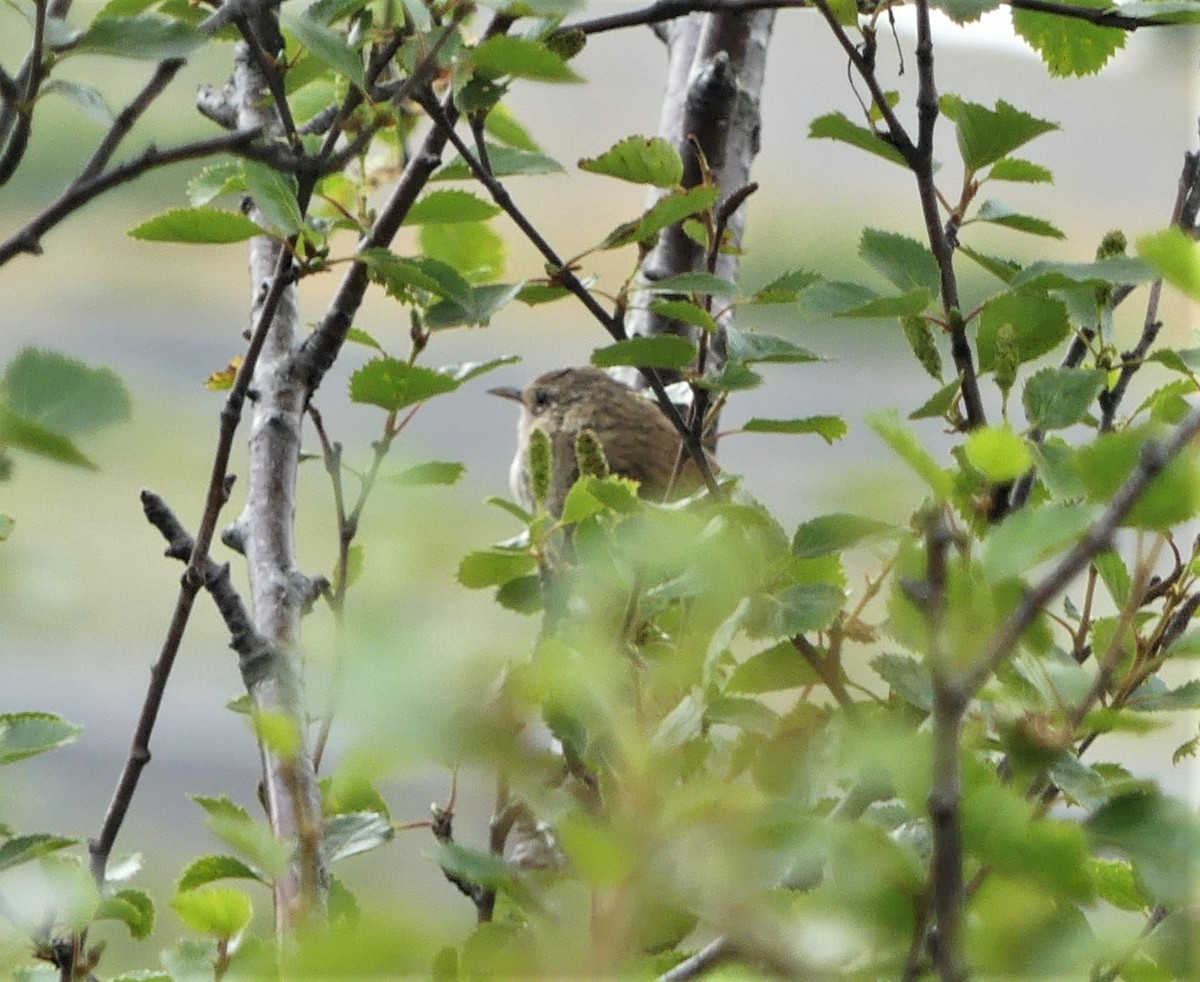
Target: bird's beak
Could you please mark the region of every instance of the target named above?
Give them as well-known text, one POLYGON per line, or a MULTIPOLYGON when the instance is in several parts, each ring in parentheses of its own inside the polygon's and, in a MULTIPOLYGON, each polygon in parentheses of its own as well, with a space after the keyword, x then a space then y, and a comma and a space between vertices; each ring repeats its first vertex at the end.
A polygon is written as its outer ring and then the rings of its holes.
POLYGON ((499 386, 487 390, 488 394, 520 402, 522 401, 521 390, 511 386, 499 386))

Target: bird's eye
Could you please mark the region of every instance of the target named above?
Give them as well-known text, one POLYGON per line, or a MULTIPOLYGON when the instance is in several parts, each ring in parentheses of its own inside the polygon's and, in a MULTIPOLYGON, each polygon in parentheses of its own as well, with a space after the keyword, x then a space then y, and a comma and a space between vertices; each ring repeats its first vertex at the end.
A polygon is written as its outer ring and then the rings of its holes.
POLYGON ((550 403, 550 395, 547 390, 539 388, 534 391, 532 403, 535 411, 540 411, 545 409, 550 403))

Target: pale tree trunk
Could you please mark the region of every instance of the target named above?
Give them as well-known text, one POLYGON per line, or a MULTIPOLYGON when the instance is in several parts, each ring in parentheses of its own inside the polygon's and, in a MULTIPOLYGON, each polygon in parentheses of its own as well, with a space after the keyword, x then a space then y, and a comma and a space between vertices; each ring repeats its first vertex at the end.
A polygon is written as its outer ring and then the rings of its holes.
MULTIPOLYGON (((761 120, 760 99, 765 73, 766 57, 775 11, 765 10, 746 13, 693 14, 667 22, 660 32, 668 51, 668 75, 658 135, 672 142, 685 163, 683 185, 688 188, 701 182, 701 168, 695 145, 699 146, 720 190, 718 209, 749 184, 752 163, 758 151, 761 120)), ((676 225, 665 230, 642 264, 644 277, 653 280, 706 269, 705 251, 676 225)), ((649 313, 646 293, 635 294, 625 325, 631 335, 679 334, 697 340, 698 329, 649 313)), ((724 365, 724 340, 714 337, 703 366, 706 374, 718 374, 724 365)), ((720 254, 713 273, 736 282, 740 258, 735 254, 720 254)), ((735 209, 728 223, 734 244, 740 243, 745 225, 745 204, 735 209)), ((713 297, 712 311, 725 310, 731 297, 713 297)), ((620 380, 635 385, 641 382, 635 369, 628 369, 620 380)), ((655 188, 647 204, 651 205, 668 192, 655 188)))

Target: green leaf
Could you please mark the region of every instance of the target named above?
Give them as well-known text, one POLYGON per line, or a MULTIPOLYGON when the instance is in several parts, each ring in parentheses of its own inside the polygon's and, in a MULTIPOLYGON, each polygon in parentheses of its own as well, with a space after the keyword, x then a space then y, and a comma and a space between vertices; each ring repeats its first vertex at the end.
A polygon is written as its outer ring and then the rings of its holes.
POLYGON ((461 560, 457 575, 458 582, 469 590, 501 585, 515 578, 530 573, 536 566, 536 561, 529 553, 497 549, 471 552, 461 560))
POLYGON ((490 888, 500 888, 506 886, 513 879, 513 874, 502 857, 479 850, 466 847, 451 842, 442 844, 438 852, 438 861, 443 870, 467 882, 490 888))
POLYGON ((525 128, 520 124, 507 107, 502 104, 495 104, 485 119, 485 130, 506 145, 521 150, 537 152, 541 149, 525 128))
POLYGON ((1115 849, 1130 858, 1141 882, 1152 901, 1170 907, 1191 902, 1194 885, 1192 864, 1183 859, 1195 856, 1200 848, 1196 818, 1183 803, 1147 790, 1118 795, 1100 807, 1084 824, 1094 846, 1100 849, 1115 849))
POLYGON ((743 302, 750 304, 774 304, 795 302, 803 291, 823 278, 821 274, 810 270, 799 269, 782 274, 758 289, 755 293, 743 302))
POLYGON ((603 249, 617 248, 634 242, 647 243, 654 239, 662 229, 675 224, 690 216, 706 210, 716 202, 719 191, 714 187, 698 186, 690 189, 675 191, 663 196, 637 221, 623 224, 607 236, 601 245, 603 249))
POLYGON ((384 286, 388 295, 403 302, 411 302, 413 288, 466 306, 471 300, 471 286, 454 268, 436 260, 423 258, 414 260, 400 257, 384 249, 370 249, 360 254, 359 259, 367 265, 372 279, 384 286))
POLYGON ((1107 373, 1102 370, 1088 370, 1050 367, 1040 370, 1028 379, 1023 389, 1023 405, 1030 426, 1048 430, 1065 428, 1081 421, 1087 414, 1092 404, 1104 388, 1107 380, 1107 373))
POLYGON ((930 292, 924 288, 917 288, 900 295, 875 298, 865 303, 842 310, 836 316, 840 317, 871 318, 913 317, 922 313, 929 305, 932 299, 930 292))
POLYGON ((38 859, 76 844, 78 840, 42 833, 12 837, 0 846, 0 871, 12 868, 27 862, 38 859))
POLYGON ((736 667, 727 684, 726 690, 730 692, 756 694, 779 691, 818 683, 820 679, 814 670, 789 641, 783 641, 750 657, 736 667))
POLYGON ((932 378, 940 382, 943 381, 941 356, 929 321, 922 317, 913 316, 901 318, 901 325, 910 347, 922 366, 932 378))
POLYGON ((51 94, 58 94, 76 106, 90 119, 103 126, 109 126, 115 121, 115 116, 109 107, 102 93, 93 87, 76 82, 63 79, 52 79, 42 87, 37 98, 51 94))
MULTIPOLYGON (((559 163, 543 153, 524 150, 509 146, 487 143, 486 147, 492 173, 496 177, 539 175, 563 173, 564 169, 559 163)), ((431 181, 473 179, 474 175, 469 166, 461 157, 457 157, 434 172, 431 181)))
POLYGON ((570 489, 564 502, 561 519, 563 524, 573 524, 597 514, 609 511, 628 514, 637 508, 637 485, 635 481, 614 474, 603 478, 588 474, 580 479, 570 489))
POLYGON ((914 420, 943 417, 949 412, 958 396, 961 388, 961 378, 956 378, 936 392, 923 404, 911 413, 908 418, 914 420))
POLYGON ((317 59, 336 73, 344 76, 360 89, 364 89, 366 85, 361 56, 346 40, 342 35, 311 17, 309 11, 299 11, 294 8, 285 8, 279 13, 280 24, 296 38, 298 42, 317 59))
POLYGON ((494 229, 482 222, 464 222, 451 224, 423 224, 418 237, 425 255, 457 270, 470 283, 479 283, 495 280, 504 274, 506 259, 505 242, 494 229))
POLYGON ((977 21, 983 14, 999 7, 1004 0, 935 0, 930 4, 933 8, 941 10, 954 21, 960 25, 977 21))
POLYGON ((698 350, 694 342, 674 335, 658 335, 651 337, 634 337, 594 350, 591 357, 591 364, 599 368, 618 366, 627 366, 669 369, 681 369, 691 365, 696 359, 698 350))
POLYGON ((921 446, 912 430, 905 426, 894 411, 878 413, 868 418, 868 424, 879 437, 927 483, 939 500, 949 500, 953 489, 953 477, 949 471, 939 466, 929 453, 921 446))
POLYGON ((47 712, 29 712, 0 714, 0 766, 31 757, 66 745, 75 741, 81 732, 81 728, 67 722, 59 716, 47 712))
POLYGON ((240 933, 250 922, 252 915, 252 906, 250 898, 237 889, 210 887, 177 894, 172 900, 171 905, 185 925, 195 931, 222 939, 230 939, 240 933))
POLYGON ((977 344, 980 372, 990 371, 996 366, 997 336, 1001 327, 1006 324, 1011 325, 1015 333, 1018 354, 1021 362, 1030 361, 1053 350, 1070 335, 1071 326, 1066 306, 1061 301, 1035 293, 1017 292, 1005 292, 985 303, 980 314, 977 344))
POLYGON ((693 326, 710 333, 718 330, 717 322, 709 312, 695 303, 684 300, 679 301, 661 299, 652 301, 648 307, 651 312, 667 320, 676 321, 693 326))
POLYGON ((1142 911, 1148 908, 1150 904, 1138 883, 1132 866, 1126 861, 1089 858, 1087 866, 1094 890, 1105 901, 1121 910, 1132 911, 1142 911))
POLYGON ((433 331, 458 326, 486 326, 496 313, 520 294, 524 287, 523 282, 511 283, 498 283, 471 287, 465 301, 448 300, 437 303, 426 311, 425 326, 433 331))
POLYGON ((244 241, 255 236, 264 235, 264 230, 243 214, 209 207, 198 207, 183 209, 174 209, 147 220, 128 232, 128 236, 142 241, 199 244, 226 244, 244 241))
POLYGON ((1005 283, 1011 283, 1022 268, 1019 264, 1014 261, 981 253, 964 244, 960 244, 958 251, 970 258, 988 272, 1005 283))
POLYGON ((0 405, 0 450, 13 448, 39 455, 58 462, 95 470, 97 465, 80 451, 68 437, 26 419, 0 405))
POLYGON ((661 294, 736 295, 737 287, 735 283, 705 272, 689 272, 643 283, 640 287, 650 293, 661 294))
MULTIPOLYGON (((1165 530, 1191 518, 1200 506, 1200 473, 1193 455, 1185 453, 1173 459, 1151 483, 1123 523, 1128 526, 1165 530)), ((1107 501, 1130 475, 1137 465, 1147 434, 1144 429, 1103 434, 1091 444, 1081 448, 1076 455, 1076 467, 1085 485, 1090 500, 1107 501)))
POLYGON ((1186 711, 1200 709, 1200 680, 1193 679, 1175 688, 1156 693, 1146 692, 1146 686, 1134 692, 1133 696, 1127 701, 1126 706, 1132 710, 1141 712, 1186 711))
POLYGON ((979 427, 970 433, 964 445, 964 450, 967 460, 989 481, 997 484, 1016 480, 1032 467, 1032 458, 1025 440, 1012 431, 1007 425, 979 427))
POLYGON ((594 158, 583 158, 578 163, 579 168, 587 172, 609 176, 634 183, 666 188, 679 186, 683 176, 683 163, 678 153, 669 141, 660 137, 649 138, 633 136, 620 141, 604 153, 594 158))
POLYGON ((405 226, 441 223, 482 222, 500 213, 501 209, 466 190, 444 189, 430 192, 413 204, 403 222, 405 226))
POLYGON ((853 145, 906 168, 908 164, 898 149, 870 130, 854 123, 844 114, 838 111, 816 118, 810 125, 809 138, 828 138, 853 145))
POLYGON ((193 207, 205 205, 221 195, 245 190, 245 172, 240 161, 227 161, 206 166, 187 183, 187 194, 189 202, 193 207))
POLYGON ((530 574, 507 581, 498 588, 495 595, 496 602, 504 608, 523 615, 532 615, 541 612, 543 608, 542 581, 538 574, 530 574))
POLYGON ((931 295, 936 295, 940 287, 940 273, 936 260, 928 247, 916 240, 900 234, 865 228, 862 233, 859 245, 859 255, 872 267, 902 292, 923 288, 931 295))
POLYGON ((155 920, 155 908, 150 896, 141 890, 131 889, 124 889, 102 899, 95 915, 97 920, 118 920, 125 924, 133 940, 143 940, 151 935, 155 920))
POLYGON ((1053 173, 1048 169, 1025 159, 1010 157, 1004 157, 994 163, 988 174, 988 179, 1014 182, 1035 183, 1053 183, 1053 173))
POLYGON ((222 879, 248 879, 266 883, 258 872, 236 857, 225 855, 208 855, 193 860, 183 871, 176 888, 181 893, 194 889, 222 879))
POLYGON ((501 367, 517 363, 521 360, 519 356, 513 355, 504 355, 484 361, 465 362, 453 365, 442 366, 438 370, 460 383, 464 383, 501 367))
POLYGON ((844 589, 829 583, 818 582, 793 585, 761 599, 767 613, 764 635, 769 636, 791 636, 813 631, 823 630, 829 626, 845 601, 844 589))
POLYGON ((981 205, 971 220, 990 223, 1036 235, 1060 239, 1065 239, 1065 234, 1050 222, 1039 218, 1018 213, 1002 203, 994 200, 988 200, 981 205))
POLYGON ((984 549, 983 564, 990 577, 997 581, 1026 574, 1037 564, 1049 558, 1083 534, 1097 517, 1096 505, 1077 504, 1054 504, 1035 507, 1031 506, 1008 516, 990 532, 984 549))
POLYGON ((385 815, 373 811, 339 814, 326 819, 323 837, 323 848, 328 861, 332 862, 374 849, 394 838, 394 832, 391 823, 385 815))
POLYGON ((707 376, 695 380, 694 384, 713 391, 740 391, 754 388, 763 383, 762 377, 748 368, 745 364, 734 362, 729 362, 718 376, 707 376))
MULTIPOLYGON (((1081 19, 1058 15, 1013 8, 1012 21, 1015 32, 1040 54, 1051 76, 1083 76, 1098 72, 1116 52, 1125 46, 1125 30, 1090 24, 1081 19)), ((1113 6, 1106 0, 1068 0, 1069 5, 1086 9, 1105 10, 1113 6)))
POLYGON ((251 196, 272 229, 282 236, 291 236, 299 233, 305 223, 296 198, 297 191, 295 178, 281 173, 265 164, 248 160, 243 162, 246 185, 251 196))
POLYGON ((476 70, 492 77, 511 76, 547 82, 583 82, 582 78, 572 70, 560 56, 541 41, 499 34, 484 41, 475 48, 471 56, 476 70))
POLYGON ((894 525, 871 518, 847 513, 832 513, 807 521, 798 527, 792 542, 792 553, 800 558, 813 558, 837 554, 866 540, 893 535, 898 531, 894 525))
POLYGON ((813 416, 804 418, 783 420, 777 419, 753 418, 743 425, 740 432, 753 433, 802 434, 814 433, 820 436, 830 445, 845 436, 848 431, 847 423, 839 416, 813 416))
POLYGON ((107 17, 95 20, 73 48, 74 52, 110 55, 139 59, 156 60, 187 57, 206 40, 202 34, 183 22, 151 14, 132 17, 107 17))
POLYGON ((436 485, 450 486, 456 484, 465 475, 466 467, 461 462, 429 461, 405 469, 394 476, 393 481, 403 486, 413 486, 436 485))
POLYGON ((444 373, 391 358, 381 357, 372 360, 352 374, 350 381, 350 397, 353 402, 371 404, 392 412, 408 406, 457 389, 460 383, 444 373))
POLYGON ((892 694, 910 705, 927 713, 932 710, 932 682, 927 669, 923 663, 909 656, 896 653, 881 653, 871 660, 870 665, 890 687, 892 694))
POLYGON ((1020 271, 1011 281, 1011 286, 1040 291, 1069 289, 1081 285, 1134 285, 1151 280, 1156 276, 1153 266, 1142 260, 1121 256, 1117 256, 1086 263, 1037 262, 1020 271))
POLYGON ((959 147, 966 168, 972 173, 1003 158, 1019 147, 1040 135, 1058 129, 1057 124, 1036 117, 1017 109, 1003 100, 997 102, 993 110, 982 105, 965 101, 954 95, 942 96, 940 105, 942 113, 955 123, 959 147))
POLYGON ((798 346, 789 340, 772 335, 746 331, 730 327, 726 331, 726 347, 729 361, 747 364, 760 363, 798 363, 817 362, 824 359, 808 349, 798 346))
POLYGON ((71 434, 86 432, 130 419, 131 399, 119 377, 108 368, 94 368, 56 352, 26 347, 10 361, 0 382, 0 390, 10 410, 34 422, 58 432, 71 434))
POLYGON ((1100 576, 1113 600, 1118 607, 1123 607, 1129 597, 1131 589, 1131 577, 1120 555, 1111 549, 1095 555, 1092 563, 1100 576))
POLYGON ((1167 281, 1195 300, 1200 300, 1200 245, 1176 226, 1138 239, 1137 244, 1138 253, 1153 265, 1167 281))

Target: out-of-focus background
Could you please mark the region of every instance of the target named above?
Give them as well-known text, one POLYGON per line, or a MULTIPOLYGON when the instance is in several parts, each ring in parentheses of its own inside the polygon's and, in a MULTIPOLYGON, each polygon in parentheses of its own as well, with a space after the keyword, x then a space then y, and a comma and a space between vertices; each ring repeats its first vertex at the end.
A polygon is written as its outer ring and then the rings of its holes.
MULTIPOLYGON (((41 708, 84 726, 82 740, 62 751, 4 770, 0 818, 17 829, 49 829, 84 839, 98 830, 172 606, 180 566, 162 558, 162 542, 141 517, 137 491, 146 485, 164 494, 190 526, 200 514, 222 400, 203 381, 241 350, 248 305, 244 247, 201 248, 137 243, 123 233, 149 215, 185 203, 184 184, 199 167, 176 167, 105 197, 45 237, 43 257, 21 257, 0 269, 0 365, 27 344, 50 347, 119 372, 135 396, 134 420, 86 441, 101 471, 85 474, 21 456, 13 480, 0 486, 0 510, 17 518, 16 531, 0 549, 0 712, 41 708)), ((349 615, 383 631, 413 670, 404 690, 349 686, 355 712, 335 730, 334 752, 391 737, 421 743, 423 710, 444 703, 475 656, 496 663, 527 645, 535 625, 453 582, 460 555, 514 533, 513 521, 482 499, 505 493, 515 420, 512 408, 483 394, 488 384, 520 384, 549 367, 582 362, 607 339, 579 307, 564 302, 535 309, 511 304, 486 328, 435 334, 425 360, 436 365, 516 353, 524 361, 424 407, 401 440, 391 469, 432 458, 465 461, 468 476, 454 489, 403 489, 383 481, 363 521, 366 567, 350 598, 349 615), (392 728, 364 729, 356 719, 395 706, 392 728)), ((1139 31, 1103 73, 1088 79, 1050 79, 1037 56, 1006 36, 1004 11, 966 32, 938 19, 936 66, 939 90, 992 106, 999 97, 1062 126, 1021 152, 1055 171, 1055 185, 998 185, 991 193, 1062 228, 1069 238, 1051 247, 1058 258, 1088 261, 1105 230, 1121 227, 1133 238, 1167 223, 1184 151, 1196 148, 1198 33, 1139 31)), ((919 210, 908 172, 841 144, 806 139, 811 119, 837 109, 859 118, 843 55, 813 11, 780 13, 768 61, 757 193, 750 202, 744 278, 750 286, 796 266, 871 281, 854 254, 863 225, 922 236, 919 210)), ((827 363, 767 369, 767 385, 733 399, 723 420, 730 429, 751 416, 845 415, 851 435, 831 448, 814 437, 735 436, 721 444, 721 460, 789 526, 823 511, 868 509, 904 519, 921 492, 860 423, 865 412, 887 405, 911 412, 935 387, 914 363, 894 321, 808 323, 787 310, 748 314, 743 324, 785 334, 833 359, 827 363)), ((645 29, 596 36, 574 63, 587 85, 515 85, 510 107, 568 174, 508 182, 515 199, 562 254, 580 253, 644 206, 641 189, 580 173, 573 164, 630 134, 656 132, 664 64, 660 43, 645 29)), ((240 691, 235 661, 210 604, 199 603, 153 741, 154 753, 117 848, 146 856, 145 886, 163 892, 188 858, 216 848, 189 793, 230 794, 253 809, 258 762, 250 733, 223 705, 240 691)), ((51 96, 40 109, 28 160, 0 197, 0 239, 57 196, 102 134, 99 126, 51 96)), ((381 853, 348 862, 348 875, 394 890, 398 881, 453 922, 469 923, 471 911, 437 873, 428 834, 410 831, 381 853)), ((215 47, 188 66, 128 142, 127 152, 212 131, 190 108, 195 85, 225 81, 229 47, 215 47)), ((349 346, 316 400, 351 464, 365 465, 378 418, 346 404, 346 378, 370 353, 349 346)), ((316 462, 304 466, 298 524, 305 572, 329 571, 335 548, 328 481, 316 462)), ((397 820, 422 818, 449 790, 449 773, 412 753, 411 765, 394 769, 391 802, 397 820)), ((99 86, 117 108, 149 75, 146 63, 79 57, 63 66, 63 75, 99 86)), ((902 91, 901 117, 910 121, 915 74, 910 11, 898 10, 895 45, 882 36, 878 55, 889 85, 902 91)), ((396 353, 407 352, 407 312, 374 294, 356 322, 396 353)), ((1022 258, 1045 246, 1013 231, 972 228, 965 235, 986 250, 1022 258)), ((20 15, 0 8, 0 64, 13 68, 29 36, 20 15)), ((537 276, 542 262, 502 218, 498 221, 510 247, 508 279, 537 276)), ((466 842, 483 840, 486 788, 466 780, 468 805, 457 831, 466 842)), ((585 261, 601 288, 619 286, 634 258, 628 251, 585 261)), ((302 314, 317 319, 337 282, 337 272, 303 283, 302 314)), ((952 197, 960 180, 951 129, 941 124, 941 180, 952 197)), ((321 658, 335 643, 325 610, 308 622, 307 645, 321 658)), ((1195 328, 1194 310, 1170 301, 1163 312, 1173 342, 1195 328)), ((1124 306, 1117 343, 1130 344, 1139 330, 1144 290, 1124 306)), ((1188 789, 1190 773, 1158 764, 1154 774, 1175 789, 1188 789)), ((992 287, 962 260, 968 300, 992 287)), ((81 23, 98 5, 80 2, 74 19, 81 23)), ((599 2, 590 14, 633 6, 599 2)))

